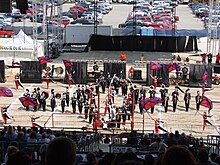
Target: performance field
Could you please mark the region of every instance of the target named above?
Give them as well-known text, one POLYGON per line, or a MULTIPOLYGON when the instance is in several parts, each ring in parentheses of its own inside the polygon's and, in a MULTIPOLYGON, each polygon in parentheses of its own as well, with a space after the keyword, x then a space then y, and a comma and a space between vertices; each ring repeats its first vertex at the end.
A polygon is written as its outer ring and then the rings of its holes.
MULTIPOLYGON (((106 74, 97 76, 98 82, 93 81, 90 74, 101 74, 100 71, 106 71, 106 64, 99 60, 95 62, 91 60, 87 61, 87 67, 86 72, 87 80, 92 79, 84 84, 82 76, 84 73, 80 75, 77 67, 71 70, 76 62, 68 60, 57 59, 52 62, 48 62, 46 68, 42 72, 42 82, 38 83, 23 83, 29 81, 37 77, 26 79, 22 77, 26 70, 22 70, 20 78, 24 89, 20 85, 16 90, 15 80, 16 74, 20 72, 20 68, 5 68, 6 83, 1 83, 1 95, 6 97, 1 97, 1 107, 9 106, 6 111, 8 119, 6 124, 2 121, 2 126, 7 125, 32 127, 33 126, 57 129, 65 129, 81 131, 97 131, 101 133, 111 133, 129 132, 136 129, 139 133, 162 133, 178 131, 196 137, 207 137, 207 135, 219 135, 220 114, 219 109, 220 108, 219 95, 220 89, 218 85, 212 83, 212 69, 216 64, 197 64, 201 61, 200 57, 188 56, 185 54, 179 54, 182 59, 181 61, 171 60, 172 55, 167 55, 167 60, 153 63, 148 61, 136 61, 136 63, 130 64, 116 60, 118 64, 125 66, 113 68, 110 73, 110 79, 106 74), (56 66, 52 79, 50 76, 52 65, 56 66), (52 113, 51 102, 53 98, 56 104, 52 113), (39 103, 44 104, 44 99, 46 102, 45 111, 43 111, 43 106, 39 107, 39 103), (102 88, 103 78, 105 81, 105 93, 103 93, 102 88), (57 81, 59 76, 64 78, 65 83, 57 81), (10 92, 4 89, 7 88, 13 93, 13 97, 7 97, 10 92), (187 68, 186 80, 184 80, 184 69, 187 68), (66 68, 61 75, 58 68, 66 68), (185 62, 185 57, 189 57, 191 62, 185 62), (136 74, 139 70, 142 74, 141 77, 136 74), (98 71, 94 71, 94 66, 98 66, 98 71), (146 96, 144 97, 142 88, 145 90, 146 96), (30 93, 29 99, 23 99, 30 93), (132 76, 131 67, 135 68, 132 76), (46 83, 50 81, 48 88, 46 83), (99 92, 96 91, 99 85, 99 92), (189 103, 188 112, 186 109, 189 103), (109 82, 110 87, 106 86, 109 82), (162 83, 166 84, 165 88, 162 83)), ((117 59, 117 52, 112 52, 112 57, 117 59)), ((149 59, 153 57, 146 53, 144 58, 149 59)), ((133 56, 137 56, 138 53, 134 51, 133 56)), ((90 56, 88 52, 83 55, 90 56)), ((83 67, 79 70, 83 72, 83 67)), ((95 53, 100 54, 100 52, 95 53)))

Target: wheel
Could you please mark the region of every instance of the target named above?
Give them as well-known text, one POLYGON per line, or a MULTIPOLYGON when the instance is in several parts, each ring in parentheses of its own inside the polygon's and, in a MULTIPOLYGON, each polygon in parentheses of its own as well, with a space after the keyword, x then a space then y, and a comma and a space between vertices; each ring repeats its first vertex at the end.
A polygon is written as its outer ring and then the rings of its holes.
POLYGON ((6 38, 8 38, 8 35, 6 34, 3 36, 6 38))
POLYGON ((215 83, 217 85, 219 85, 220 81, 219 83, 219 80, 216 80, 215 83))

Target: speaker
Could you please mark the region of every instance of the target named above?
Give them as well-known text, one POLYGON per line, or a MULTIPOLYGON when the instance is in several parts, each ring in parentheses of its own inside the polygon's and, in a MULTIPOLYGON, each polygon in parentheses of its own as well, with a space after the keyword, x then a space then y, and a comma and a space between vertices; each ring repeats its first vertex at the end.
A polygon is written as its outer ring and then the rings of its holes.
POLYGON ((21 14, 26 14, 26 10, 28 9, 28 5, 27 0, 16 0, 16 4, 18 9, 20 10, 21 14))
POLYGON ((0 0, 0 13, 11 13, 12 8, 11 5, 11 0, 0 0))

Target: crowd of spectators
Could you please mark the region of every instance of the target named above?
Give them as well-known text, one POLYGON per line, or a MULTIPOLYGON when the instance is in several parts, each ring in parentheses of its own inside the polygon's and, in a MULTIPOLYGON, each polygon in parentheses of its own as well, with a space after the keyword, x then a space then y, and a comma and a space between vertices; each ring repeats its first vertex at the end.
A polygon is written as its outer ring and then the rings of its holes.
MULTIPOLYGON (((127 140, 124 146, 128 146, 126 153, 107 153, 100 150, 93 152, 79 152, 79 143, 82 143, 82 137, 88 136, 84 134, 79 135, 75 132, 67 133, 63 129, 55 133, 49 129, 39 128, 35 127, 28 129, 25 127, 21 128, 20 126, 16 127, 9 126, 1 130, 0 142, 1 144, 1 153, 3 153, 3 144, 7 144, 6 151, 2 160, 2 165, 59 165, 61 164, 70 165, 142 165, 213 165, 220 164, 220 156, 215 153, 210 153, 209 148, 204 145, 200 139, 193 138, 192 136, 188 136, 183 133, 181 134, 177 131, 174 133, 169 133, 161 135, 157 134, 139 134, 135 131, 133 131, 127 136, 127 140), (34 147, 34 152, 30 152, 27 146, 33 146, 34 143, 38 146, 37 151, 34 147)), ((117 144, 113 136, 107 135, 99 139, 99 142, 109 144, 117 144)))

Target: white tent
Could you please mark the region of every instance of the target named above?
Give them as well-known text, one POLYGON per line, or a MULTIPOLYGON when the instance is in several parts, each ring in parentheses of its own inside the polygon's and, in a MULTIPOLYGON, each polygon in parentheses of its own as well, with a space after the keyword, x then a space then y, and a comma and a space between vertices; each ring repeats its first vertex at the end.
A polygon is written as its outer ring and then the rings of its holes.
POLYGON ((1 60, 5 60, 5 64, 7 65, 11 65, 13 60, 14 61, 16 62, 23 61, 30 61, 37 60, 37 57, 44 56, 44 46, 43 42, 39 42, 38 40, 36 45, 37 47, 37 53, 34 53, 34 40, 30 37, 25 34, 21 29, 20 32, 16 35, 11 38, 7 41, 3 42, 0 43, 0 58, 1 60))

